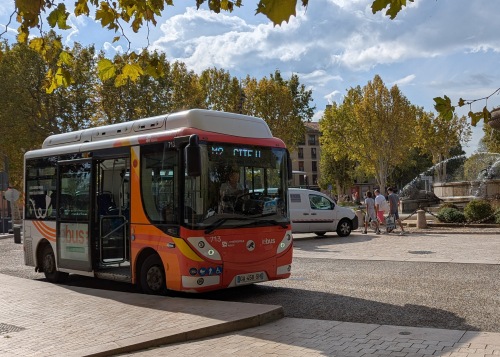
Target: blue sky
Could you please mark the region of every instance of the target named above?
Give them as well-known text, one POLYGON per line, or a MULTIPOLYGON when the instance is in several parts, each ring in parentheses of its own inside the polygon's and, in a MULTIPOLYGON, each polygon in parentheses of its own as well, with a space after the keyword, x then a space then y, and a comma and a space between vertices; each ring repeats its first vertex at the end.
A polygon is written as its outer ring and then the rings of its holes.
MULTIPOLYGON (((389 88, 396 83, 411 103, 433 112, 433 97, 448 95, 456 105, 459 98, 474 99, 486 97, 500 87, 500 22, 497 17, 500 12, 500 0, 416 0, 401 12, 394 21, 381 14, 372 15, 369 0, 312 0, 307 9, 297 7, 297 16, 281 26, 274 26, 262 15, 255 16, 255 2, 244 1, 245 6, 230 13, 215 14, 204 8, 199 10, 185 5, 194 5, 195 0, 175 0, 175 6, 166 8, 156 28, 151 28, 148 36, 145 28, 138 34, 126 31, 134 50, 147 46, 166 53, 170 61, 178 60, 186 63, 188 67, 198 73, 209 67, 223 68, 236 77, 244 78, 247 74, 253 77, 262 78, 279 69, 286 79, 294 72, 308 88, 312 89, 316 109, 315 120, 319 120, 326 105, 332 102, 340 102, 348 89, 357 85, 364 86, 378 73, 389 88)), ((71 46, 74 41, 87 45, 93 43, 111 57, 127 48, 127 42, 110 43, 116 34, 104 30, 90 18, 76 18, 72 16, 70 20, 73 29, 61 32, 67 45, 71 46)), ((0 24, 6 24, 13 9, 13 0, 0 3, 0 24)), ((464 149, 470 154, 476 150, 478 141, 483 136, 482 123, 474 129, 472 141, 464 149)), ((500 95, 494 95, 487 103, 489 109, 500 106, 500 95)), ((4 37, 10 40, 15 36, 17 23, 13 23, 4 37)), ((472 111, 480 111, 486 102, 480 101, 472 106, 472 111)), ((457 110, 458 115, 467 115, 468 107, 457 110)), ((73 1, 67 1, 67 6, 72 6, 73 1)))

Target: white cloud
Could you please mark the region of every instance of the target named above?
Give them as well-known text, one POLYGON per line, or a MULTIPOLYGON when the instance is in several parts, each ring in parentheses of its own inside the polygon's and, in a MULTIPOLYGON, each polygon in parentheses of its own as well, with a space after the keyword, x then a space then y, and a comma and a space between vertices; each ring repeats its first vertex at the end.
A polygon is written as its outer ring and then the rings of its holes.
POLYGON ((315 113, 312 118, 313 123, 314 122, 317 122, 323 117, 324 111, 325 110, 320 110, 316 112, 315 113))
POLYGON ((409 84, 413 82, 416 77, 414 74, 412 74, 397 80, 391 83, 390 85, 404 86, 409 84))
POLYGON ((324 97, 327 101, 330 104, 334 102, 339 102, 340 102, 342 98, 341 97, 341 92, 337 90, 335 90, 325 95, 324 97), (335 98, 335 97, 339 96, 339 101, 336 101, 335 98))
POLYGON ((319 86, 324 86, 328 83, 332 81, 342 82, 343 80, 341 76, 339 75, 335 75, 329 74, 324 70, 315 70, 315 71, 308 73, 300 73, 298 74, 300 79, 319 86))
MULTIPOLYGON (((374 0, 316 0, 310 2, 306 10, 298 6, 297 15, 281 26, 274 26, 262 15, 255 16, 255 7, 248 6, 237 9, 232 13, 215 13, 201 9, 177 7, 165 11, 156 28, 151 28, 149 34, 150 48, 165 52, 169 61, 180 60, 197 73, 214 66, 229 71, 233 76, 262 78, 279 69, 283 75, 296 73, 304 85, 312 90, 317 108, 323 108, 327 103, 340 100, 347 89, 358 86, 363 86, 377 74, 387 83, 398 84, 411 103, 433 110, 433 97, 448 95, 454 103, 460 98, 481 98, 487 96, 500 86, 500 22, 494 20, 494 15, 500 13, 500 1, 443 0, 431 1, 417 0, 404 7, 395 20, 390 20, 383 12, 373 15, 370 6, 374 0)), ((77 41, 85 45, 94 44, 98 50, 101 45, 109 57, 124 51, 128 45, 125 40, 110 43, 116 34, 105 30, 93 20, 70 16, 71 30, 62 34, 67 37, 66 42, 77 41)), ((138 35, 126 28, 126 35, 132 42, 132 48, 148 46, 147 31, 144 27, 138 35)), ((13 2, 2 1, 0 5, 0 24, 6 24, 13 9, 13 2)), ((500 95, 488 99, 488 107, 500 105, 500 95)), ((12 23, 7 39, 14 38, 17 23, 12 23)), ((486 103, 478 101, 480 108, 486 103)))
POLYGON ((75 42, 73 37, 77 37, 80 33, 80 29, 81 27, 85 27, 86 23, 86 22, 85 18, 81 17, 82 16, 76 17, 72 12, 68 18, 68 24, 71 28, 70 33, 65 37, 67 38, 63 41, 66 45, 70 46, 75 42))
POLYGON ((105 52, 112 53, 123 53, 125 52, 122 47, 121 45, 114 46, 110 43, 108 42, 104 42, 103 44, 103 48, 105 52))
POLYGON ((299 15, 280 27, 276 27, 267 22, 263 24, 252 25, 240 18, 223 14, 215 14, 206 10, 196 10, 192 8, 188 8, 185 13, 174 16, 160 26, 164 34, 152 44, 151 48, 166 52, 171 59, 183 61, 197 73, 208 67, 222 67, 228 69, 238 67, 255 66, 263 62, 277 61, 281 62, 298 61, 302 58, 308 47, 301 43, 284 42, 283 38, 298 28, 305 15, 299 15))

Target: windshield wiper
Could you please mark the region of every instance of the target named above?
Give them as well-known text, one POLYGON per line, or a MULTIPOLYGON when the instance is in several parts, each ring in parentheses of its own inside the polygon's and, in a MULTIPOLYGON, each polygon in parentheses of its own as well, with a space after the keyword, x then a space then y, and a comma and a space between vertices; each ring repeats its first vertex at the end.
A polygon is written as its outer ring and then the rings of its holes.
POLYGON ((248 218, 244 217, 227 217, 225 218, 221 218, 217 220, 210 225, 205 229, 205 234, 209 234, 222 225, 226 222, 230 220, 248 220, 248 218))
POLYGON ((256 226, 261 224, 265 224, 278 225, 282 227, 283 228, 287 228, 288 226, 289 225, 285 222, 280 222, 276 220, 270 219, 260 220, 256 218, 254 222, 245 223, 237 226, 235 227, 239 227, 250 226, 254 225, 256 226))
POLYGON ((289 225, 285 222, 280 222, 276 220, 270 219, 260 220, 254 216, 253 218, 247 217, 227 217, 225 218, 221 218, 216 221, 210 225, 204 230, 205 234, 209 234, 229 220, 246 220, 246 221, 250 220, 253 222, 246 222, 235 226, 235 228, 243 227, 248 226, 264 224, 278 225, 285 229, 289 225))

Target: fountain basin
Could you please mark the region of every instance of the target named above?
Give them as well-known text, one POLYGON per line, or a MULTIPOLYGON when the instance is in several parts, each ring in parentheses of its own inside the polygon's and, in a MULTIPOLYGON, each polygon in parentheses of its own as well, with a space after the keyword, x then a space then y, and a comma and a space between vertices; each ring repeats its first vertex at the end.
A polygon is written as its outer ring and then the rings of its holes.
POLYGON ((435 195, 445 202, 460 203, 467 203, 476 198, 497 199, 500 197, 500 179, 487 179, 489 180, 461 181, 456 182, 434 183, 433 186, 433 191, 435 195))

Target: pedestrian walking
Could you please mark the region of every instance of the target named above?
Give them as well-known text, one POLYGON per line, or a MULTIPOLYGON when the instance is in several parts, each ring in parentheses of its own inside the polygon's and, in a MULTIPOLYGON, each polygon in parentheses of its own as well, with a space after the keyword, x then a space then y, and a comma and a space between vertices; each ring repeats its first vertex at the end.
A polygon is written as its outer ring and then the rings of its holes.
POLYGON ((363 232, 363 234, 367 234, 367 230, 369 222, 375 222, 375 230, 376 234, 380 234, 379 224, 377 218, 376 210, 375 201, 372 197, 372 193, 368 190, 365 195, 365 199, 364 203, 366 207, 365 224, 365 228, 363 232))
POLYGON ((385 212, 389 212, 388 211, 389 206, 384 195, 381 194, 379 189, 375 189, 374 191, 375 195, 375 204, 377 213, 377 217, 379 222, 379 224, 385 224, 385 218, 384 216, 385 212))
POLYGON ((401 229, 400 235, 404 235, 405 233, 402 222, 400 219, 398 211, 399 206, 400 202, 399 197, 394 191, 392 187, 389 187, 387 191, 389 192, 388 199, 390 208, 389 209, 389 214, 394 216, 395 219, 399 225, 401 229))

